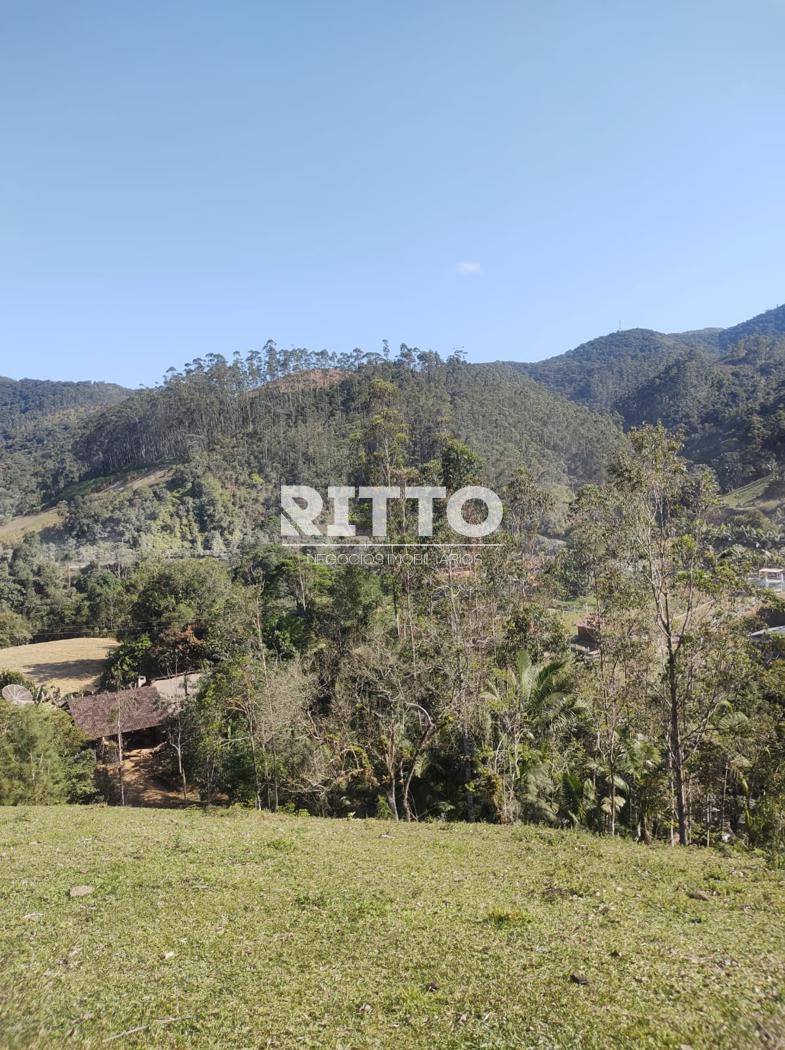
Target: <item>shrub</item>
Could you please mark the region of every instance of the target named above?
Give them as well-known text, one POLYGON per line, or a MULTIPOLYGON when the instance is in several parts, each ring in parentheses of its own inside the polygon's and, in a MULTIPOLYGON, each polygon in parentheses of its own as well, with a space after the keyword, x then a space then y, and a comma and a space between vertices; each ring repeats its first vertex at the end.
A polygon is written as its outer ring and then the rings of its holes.
POLYGON ((19 706, 0 700, 0 805, 51 804, 85 801, 94 796, 94 780, 95 760, 92 752, 84 749, 84 739, 74 725, 69 715, 46 704, 19 706))
POLYGON ((772 796, 767 796, 760 800, 748 817, 749 832, 751 845, 760 848, 765 849, 778 864, 785 861, 785 798, 772 796))
POLYGON ((0 609, 0 648, 27 644, 33 635, 30 625, 26 619, 17 613, 7 609, 0 609))

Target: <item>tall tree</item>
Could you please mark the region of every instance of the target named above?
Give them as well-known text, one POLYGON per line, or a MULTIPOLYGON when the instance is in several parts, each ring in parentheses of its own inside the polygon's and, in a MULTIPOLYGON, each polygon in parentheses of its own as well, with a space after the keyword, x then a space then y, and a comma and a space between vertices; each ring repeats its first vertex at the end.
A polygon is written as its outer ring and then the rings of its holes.
POLYGON ((603 586, 615 578, 627 604, 636 607, 639 618, 629 635, 629 643, 639 649, 639 687, 662 718, 679 843, 686 845, 690 836, 687 782, 690 765, 700 750, 713 719, 735 699, 747 670, 745 642, 733 614, 742 580, 731 558, 719 559, 713 543, 710 514, 718 498, 712 475, 691 473, 680 454, 680 443, 660 426, 645 427, 631 433, 628 447, 617 459, 602 497, 583 505, 582 529, 612 538, 600 548, 598 567, 603 586))

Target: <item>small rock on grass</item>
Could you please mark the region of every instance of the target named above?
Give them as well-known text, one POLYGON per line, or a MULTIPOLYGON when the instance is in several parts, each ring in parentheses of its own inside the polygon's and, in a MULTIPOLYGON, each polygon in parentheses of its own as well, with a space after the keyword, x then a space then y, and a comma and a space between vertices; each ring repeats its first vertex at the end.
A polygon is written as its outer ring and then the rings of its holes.
POLYGON ((89 885, 77 885, 69 889, 69 896, 72 898, 84 897, 93 893, 93 886, 89 885))

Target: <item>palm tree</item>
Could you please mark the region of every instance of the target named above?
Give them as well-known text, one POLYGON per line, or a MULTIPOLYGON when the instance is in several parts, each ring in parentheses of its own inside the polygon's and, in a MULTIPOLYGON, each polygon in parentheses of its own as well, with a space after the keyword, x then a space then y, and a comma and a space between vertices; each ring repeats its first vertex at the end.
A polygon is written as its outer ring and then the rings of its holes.
POLYGON ((540 665, 534 664, 529 653, 523 650, 518 652, 515 667, 500 672, 481 695, 489 707, 490 727, 490 744, 486 752, 488 768, 495 784, 496 805, 499 817, 503 822, 513 822, 527 810, 535 817, 552 819, 555 810, 546 799, 553 785, 548 755, 549 744, 566 722, 571 703, 561 687, 560 678, 565 665, 565 660, 556 660, 540 665))

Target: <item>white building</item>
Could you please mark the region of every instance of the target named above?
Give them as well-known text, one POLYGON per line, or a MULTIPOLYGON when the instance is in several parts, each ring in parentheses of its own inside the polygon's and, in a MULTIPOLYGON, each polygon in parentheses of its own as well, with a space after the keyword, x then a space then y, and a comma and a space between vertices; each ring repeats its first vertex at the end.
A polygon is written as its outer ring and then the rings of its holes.
POLYGON ((766 589, 785 593, 785 569, 765 567, 758 570, 758 573, 754 580, 757 585, 766 589))

